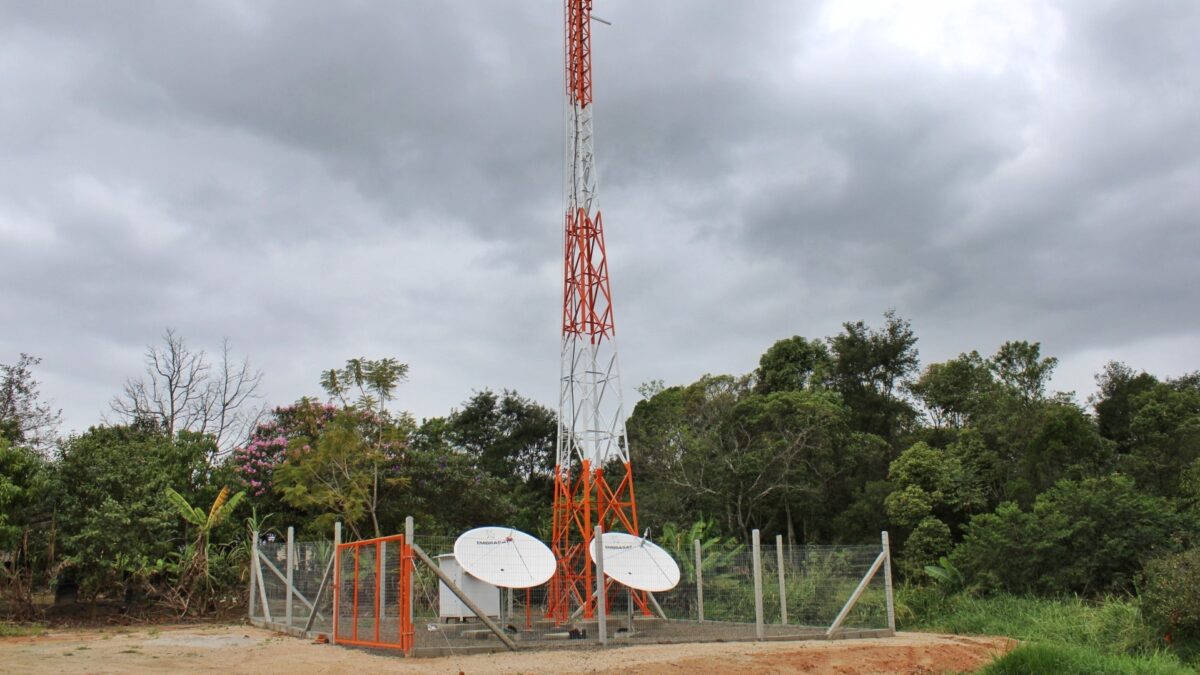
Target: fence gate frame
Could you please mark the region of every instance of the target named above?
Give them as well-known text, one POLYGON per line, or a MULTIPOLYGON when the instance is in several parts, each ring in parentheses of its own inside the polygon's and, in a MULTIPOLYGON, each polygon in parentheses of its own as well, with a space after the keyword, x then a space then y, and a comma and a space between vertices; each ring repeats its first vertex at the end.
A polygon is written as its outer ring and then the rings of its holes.
POLYGON ((411 542, 403 534, 336 544, 332 560, 334 574, 333 591, 333 639, 337 644, 375 648, 400 649, 407 657, 412 655, 414 644, 414 631, 411 608, 414 554, 411 542), (373 548, 374 567, 371 578, 377 586, 374 590, 373 617, 373 639, 364 639, 358 635, 359 611, 358 605, 360 572, 359 564, 363 548, 373 548), (385 553, 389 543, 398 546, 399 552, 397 563, 394 603, 397 607, 398 634, 395 641, 384 641, 380 636, 381 615, 386 612, 387 587, 384 583, 387 563, 385 553), (350 637, 342 637, 339 632, 342 624, 342 587, 346 571, 350 571, 354 590, 352 598, 353 608, 350 637), (342 569, 343 553, 353 551, 353 571, 342 569))

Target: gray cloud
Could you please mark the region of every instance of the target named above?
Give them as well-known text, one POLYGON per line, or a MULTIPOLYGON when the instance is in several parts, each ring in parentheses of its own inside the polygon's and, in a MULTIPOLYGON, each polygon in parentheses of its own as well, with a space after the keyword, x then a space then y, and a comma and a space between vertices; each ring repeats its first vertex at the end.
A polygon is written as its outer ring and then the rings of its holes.
MULTIPOLYGON (((92 423, 125 377, 140 372, 143 348, 169 325, 209 350, 225 335, 267 373, 267 394, 277 404, 316 390, 316 373, 350 356, 396 355, 413 366, 401 403, 421 415, 442 414, 476 387, 514 387, 553 406, 557 365, 562 146, 560 3, 246 3, 230 0, 196 5, 128 3, 0 3, 0 308, 0 362, 23 350, 44 356, 45 391, 62 405, 74 429, 92 423)), ((1039 339, 1064 362, 1058 386, 1087 392, 1091 373, 1110 357, 1172 374, 1200 367, 1197 307, 1200 193, 1200 48, 1200 11, 1190 1, 961 4, 935 11, 817 3, 635 2, 607 0, 596 11, 615 24, 596 28, 597 147, 627 396, 642 379, 686 381, 704 372, 746 372, 775 338, 833 334, 842 320, 875 319, 890 306, 914 321, 926 363, 974 348, 988 353, 1006 339, 1039 339)))

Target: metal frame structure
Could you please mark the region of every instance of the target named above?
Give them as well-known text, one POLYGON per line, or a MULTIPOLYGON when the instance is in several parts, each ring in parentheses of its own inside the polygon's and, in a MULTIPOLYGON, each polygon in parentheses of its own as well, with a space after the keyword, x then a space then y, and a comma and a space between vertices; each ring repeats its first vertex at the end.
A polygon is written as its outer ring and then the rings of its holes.
MULTIPOLYGON (((547 615, 562 623, 569 619, 572 603, 581 608, 585 617, 594 617, 593 571, 586 554, 597 525, 605 531, 620 530, 638 533, 637 511, 627 442, 608 263, 604 240, 603 219, 598 205, 592 114, 591 14, 592 0, 565 0, 565 48, 566 132, 563 313, 560 370, 559 428, 557 446, 551 547, 559 565, 551 584, 547 615), (614 488, 605 474, 606 470, 617 473, 614 488)), ((650 615, 645 594, 638 593, 635 599, 645 614, 650 615)))
POLYGON ((356 646, 398 649, 411 656, 415 638, 411 610, 411 595, 414 556, 413 547, 403 534, 353 542, 336 544, 332 564, 334 573, 333 616, 333 636, 337 643, 356 646), (373 548, 373 573, 370 577, 378 587, 370 589, 373 604, 370 638, 359 635, 360 558, 363 548, 373 548), (385 552, 388 543, 399 547, 395 575, 396 584, 394 602, 397 606, 397 633, 394 640, 380 633, 386 611, 385 552), (348 551, 353 551, 351 631, 349 639, 340 635, 342 607, 341 586, 346 577, 342 569, 342 555, 348 551))

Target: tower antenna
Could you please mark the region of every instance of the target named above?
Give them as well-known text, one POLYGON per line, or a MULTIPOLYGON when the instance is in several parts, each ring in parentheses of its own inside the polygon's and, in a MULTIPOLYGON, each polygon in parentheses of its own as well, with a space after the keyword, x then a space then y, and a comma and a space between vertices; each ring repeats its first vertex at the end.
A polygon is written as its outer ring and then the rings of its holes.
MULTIPOLYGON (((568 620, 573 605, 582 609, 584 617, 593 617, 597 598, 591 592, 595 580, 586 555, 597 524, 605 531, 624 531, 635 535, 639 532, 622 397, 612 298, 594 158, 592 110, 592 0, 565 0, 566 135, 563 311, 560 363, 559 425, 556 458, 551 546, 558 565, 551 583, 547 614, 562 624, 568 620), (611 483, 606 471, 614 473, 611 483)), ((650 614, 645 593, 633 594, 643 613, 650 614)))

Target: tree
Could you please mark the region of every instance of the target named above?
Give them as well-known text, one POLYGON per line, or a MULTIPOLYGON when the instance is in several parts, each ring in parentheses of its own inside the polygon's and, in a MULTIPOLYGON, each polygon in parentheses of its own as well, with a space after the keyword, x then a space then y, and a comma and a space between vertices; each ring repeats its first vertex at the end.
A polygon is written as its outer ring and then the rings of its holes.
POLYGON ((480 468, 494 476, 528 482, 538 477, 547 478, 552 475, 557 435, 557 417, 554 412, 507 389, 501 395, 486 390, 477 393, 446 419, 446 437, 452 446, 474 458, 480 468))
POLYGON ((1025 593, 1059 594, 1068 593, 1092 594, 1130 591, 1135 575, 1146 559, 1172 548, 1174 537, 1182 532, 1186 523, 1165 499, 1140 492, 1130 478, 1118 474, 1079 481, 1063 480, 1038 497, 1031 511, 1024 511, 1011 501, 1002 505, 993 513, 974 516, 965 528, 964 538, 950 556, 952 563, 986 590, 1025 593))
POLYGON ((263 501, 270 499, 274 492, 273 475, 277 467, 287 459, 289 447, 303 451, 310 449, 338 412, 338 408, 331 403, 323 404, 316 400, 304 397, 292 405, 275 407, 268 417, 257 426, 246 443, 234 450, 230 457, 230 463, 253 498, 263 501))
POLYGON ((922 442, 918 442, 904 451, 890 466, 889 477, 896 489, 885 501, 885 506, 892 521, 905 528, 912 528, 925 518, 936 515, 942 521, 952 523, 960 522, 964 515, 982 506, 985 500, 975 478, 964 467, 953 451, 933 448, 922 442))
POLYGON ((164 333, 162 346, 151 345, 147 348, 145 377, 127 379, 123 392, 112 399, 109 407, 119 420, 131 423, 143 418, 154 420, 171 437, 181 430, 211 435, 215 440, 216 450, 208 460, 211 465, 218 457, 244 442, 260 419, 263 411, 255 405, 263 374, 252 368, 248 359, 234 360, 229 339, 223 340, 217 362, 212 362, 204 351, 192 351, 183 338, 169 328, 164 333))
POLYGON ((815 534, 816 524, 826 512, 840 478, 855 468, 855 458, 847 442, 849 413, 836 393, 825 390, 781 391, 764 396, 755 394, 744 397, 733 409, 728 432, 729 450, 723 457, 731 499, 743 531, 748 533, 753 523, 762 524, 780 511, 784 512, 782 526, 791 541, 796 541, 795 518, 798 514, 804 540, 815 534))
POLYGON ((314 518, 309 527, 320 531, 340 517, 356 536, 367 530, 381 537, 388 517, 400 504, 398 491, 409 484, 410 440, 416 425, 408 413, 393 414, 386 409, 400 383, 405 379, 409 367, 392 358, 375 360, 356 358, 348 360, 343 368, 323 371, 319 381, 331 400, 323 404, 307 397, 290 406, 276 408, 268 420, 257 426, 249 442, 233 452, 233 464, 259 506, 273 497, 283 500, 279 507, 289 507, 314 518), (357 399, 350 401, 357 390, 357 399))
POLYGON ((829 385, 841 394, 844 401, 854 413, 854 429, 880 436, 891 443, 916 417, 916 412, 901 396, 918 367, 917 339, 909 322, 897 316, 893 309, 885 313, 885 326, 881 329, 871 329, 862 321, 843 324, 843 332, 828 339, 831 361, 828 378, 829 385))
POLYGON ((962 354, 954 360, 929 366, 910 390, 922 400, 937 428, 919 435, 931 444, 955 448, 954 453, 973 472, 991 508, 1008 499, 1029 507, 1037 495, 1062 478, 1077 479, 1103 475, 1114 469, 1112 445, 1099 436, 1090 417, 1067 395, 1046 396, 1046 385, 1056 359, 1042 357, 1037 343, 1011 341, 1002 346, 994 357, 984 360, 975 352, 962 354))
POLYGON ((5 599, 10 614, 20 619, 32 618, 34 613, 33 594, 35 569, 42 560, 39 531, 35 530, 37 525, 49 519, 51 490, 50 468, 44 458, 32 449, 12 446, 6 438, 0 436, 0 558, 6 561, 0 568, 0 591, 5 599))
POLYGON ((822 388, 777 391, 764 395, 753 392, 751 378, 707 375, 686 387, 670 387, 637 404, 628 423, 630 441, 638 452, 639 508, 644 522, 665 522, 696 518, 719 518, 730 535, 746 536, 752 528, 773 525, 795 540, 797 524, 806 540, 817 535, 818 524, 826 521, 833 504, 849 500, 851 490, 846 484, 871 446, 848 428, 849 413, 836 393, 822 388))
POLYGON ((507 522, 534 531, 547 526, 552 498, 557 422, 556 413, 508 389, 499 394, 485 390, 477 393, 446 417, 436 417, 423 421, 413 438, 410 468, 413 472, 414 497, 421 509, 431 508, 456 519, 464 518, 467 525, 493 521, 501 514, 507 514, 507 522), (450 476, 429 482, 421 475, 435 465, 449 467, 457 474, 453 481, 465 487, 454 496, 438 501, 443 488, 451 482, 450 476), (479 500, 484 494, 495 503, 487 505, 479 500), (452 502, 455 507, 451 515, 449 507, 452 502))
POLYGON ((1103 476, 1115 469, 1116 458, 1113 444, 1100 436, 1094 422, 1074 401, 1053 399, 1041 403, 1034 414, 1036 425, 1025 446, 1020 465, 1023 478, 1037 494, 1050 488, 1061 478, 1079 479, 1103 476))
POLYGON ((30 448, 43 455, 47 455, 57 440, 57 429, 61 421, 61 410, 54 409, 51 404, 40 400, 39 383, 33 379, 32 369, 42 360, 22 352, 14 365, 0 364, 0 437, 14 444, 30 448))
POLYGON ((374 409, 381 413, 385 410, 397 386, 406 380, 409 366, 389 356, 378 360, 372 360, 360 357, 347 360, 346 365, 341 369, 331 369, 321 373, 321 385, 332 400, 336 399, 344 406, 351 405, 347 398, 355 389, 359 393, 355 404, 362 409, 374 409))
POLYGON ((961 429, 985 406, 987 399, 996 389, 988 364, 976 350, 946 362, 930 364, 909 390, 922 402, 934 427, 948 426, 955 429, 961 429))
POLYGON ((648 399, 639 401, 627 423, 630 444, 637 452, 639 500, 639 519, 648 522, 688 522, 695 518, 719 517, 729 533, 739 532, 741 526, 734 511, 721 468, 723 455, 729 447, 728 429, 734 405, 751 390, 749 379, 723 375, 706 375, 686 387, 668 387, 648 399))
POLYGON ((938 449, 919 441, 908 448, 890 465, 889 478, 895 489, 883 501, 890 521, 908 533, 902 541, 902 568, 908 575, 915 575, 950 551, 952 539, 951 525, 957 526, 984 505, 984 496, 976 478, 962 462, 955 447, 938 449))
POLYGON ((1104 370, 1095 376, 1099 391, 1088 399, 1094 409, 1099 433, 1104 437, 1115 442, 1119 453, 1124 454, 1130 451, 1134 440, 1131 429, 1134 413, 1133 401, 1134 397, 1155 387, 1159 382, 1157 378, 1145 372, 1135 373, 1133 369, 1123 363, 1112 361, 1105 365, 1104 370))
POLYGON ((755 388, 758 393, 767 394, 778 391, 800 391, 822 382, 829 367, 829 351, 821 340, 808 340, 801 336, 794 336, 775 342, 761 357, 755 375, 756 383, 755 388))
POLYGON ((524 530, 539 533, 543 539, 549 539, 549 497, 544 497, 532 504, 526 501, 528 495, 518 483, 489 474, 480 468, 473 457, 454 448, 448 439, 447 418, 426 419, 412 437, 411 451, 406 454, 402 469, 409 480, 405 490, 395 496, 396 503, 403 513, 413 515, 422 531, 455 536, 464 530, 487 523, 509 523, 524 530))
POLYGON ((1009 341, 1003 344, 989 362, 991 368, 999 382, 1026 402, 1039 400, 1044 397, 1046 386, 1058 362, 1058 358, 1052 357, 1041 358, 1039 342, 1009 341))
POLYGON ((1195 374, 1158 383, 1131 397, 1132 417, 1129 424, 1129 439, 1126 451, 1119 459, 1121 467, 1137 480, 1141 486, 1163 496, 1174 497, 1180 493, 1180 480, 1187 468, 1200 457, 1200 375, 1195 374))
POLYGON ((211 437, 184 431, 172 438, 149 420, 132 425, 93 427, 84 434, 70 438, 63 445, 58 474, 59 488, 56 510, 66 560, 81 589, 94 598, 113 589, 132 590, 142 572, 175 551, 181 532, 172 506, 167 496, 167 488, 175 487, 193 499, 205 474, 206 460, 215 449, 211 437))
POLYGON ((362 537, 364 521, 368 521, 374 537, 382 536, 381 517, 389 489, 403 487, 408 483, 407 477, 391 469, 402 460, 412 422, 405 416, 398 424, 352 407, 339 411, 321 432, 312 446, 297 446, 296 440, 289 444, 287 460, 274 469, 274 488, 290 506, 319 515, 312 526, 321 530, 340 517, 357 539, 362 537))

